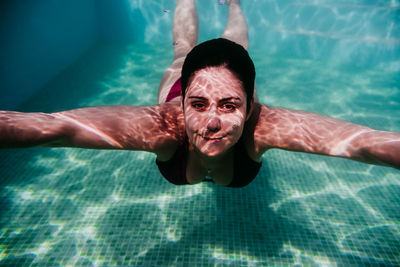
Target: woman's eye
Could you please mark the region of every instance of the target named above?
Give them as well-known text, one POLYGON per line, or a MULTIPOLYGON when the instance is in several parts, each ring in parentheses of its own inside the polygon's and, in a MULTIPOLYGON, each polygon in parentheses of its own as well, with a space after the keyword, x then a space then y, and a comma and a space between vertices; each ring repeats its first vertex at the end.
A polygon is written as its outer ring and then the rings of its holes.
POLYGON ((201 110, 205 108, 205 104, 200 102, 194 102, 190 104, 192 105, 191 106, 196 109, 199 110, 201 110))
POLYGON ((228 111, 234 111, 236 108, 236 106, 232 104, 226 104, 222 105, 223 110, 228 111))

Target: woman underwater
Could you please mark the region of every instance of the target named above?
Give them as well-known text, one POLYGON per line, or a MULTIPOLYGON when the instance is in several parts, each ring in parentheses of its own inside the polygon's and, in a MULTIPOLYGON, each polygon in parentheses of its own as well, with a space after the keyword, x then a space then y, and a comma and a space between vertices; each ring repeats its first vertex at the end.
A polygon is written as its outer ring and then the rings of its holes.
POLYGON ((174 49, 174 60, 165 73, 160 83, 158 105, 141 107, 125 106, 91 107, 48 114, 0 111, 0 147, 4 148, 37 146, 64 147, 79 147, 83 148, 141 150, 155 153, 157 157, 156 163, 160 171, 167 180, 176 185, 194 184, 204 181, 211 181, 222 186, 241 187, 250 183, 256 176, 261 166, 261 160, 263 153, 272 148, 347 158, 373 164, 386 165, 400 169, 400 133, 380 131, 313 113, 271 107, 258 103, 254 87, 255 74, 254 65, 247 52, 248 44, 247 25, 239 4, 239 0, 228 1, 229 15, 223 38, 211 40, 196 46, 198 31, 198 20, 194 0, 177 0, 173 27, 174 49))

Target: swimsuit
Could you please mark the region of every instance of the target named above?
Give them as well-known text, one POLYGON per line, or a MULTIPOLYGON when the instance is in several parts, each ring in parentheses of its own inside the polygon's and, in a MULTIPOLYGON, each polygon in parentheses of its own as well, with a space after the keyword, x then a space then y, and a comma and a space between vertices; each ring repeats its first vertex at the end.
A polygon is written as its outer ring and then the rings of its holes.
MULTIPOLYGON (((228 187, 243 187, 252 182, 258 173, 262 163, 254 161, 249 157, 245 148, 242 137, 234 147, 234 161, 233 165, 234 167, 233 178, 228 187)), ((186 178, 186 171, 188 155, 188 146, 189 148, 188 138, 186 137, 183 143, 179 145, 175 153, 169 161, 160 161, 156 159, 156 163, 162 175, 171 183, 177 185, 185 185, 189 184, 186 178)), ((214 180, 206 179, 207 182, 212 182, 214 180)))
POLYGON ((181 78, 178 78, 173 85, 170 90, 167 96, 166 101, 166 102, 170 102, 173 99, 180 96, 181 94, 181 78))
MULTIPOLYGON (((238 142, 234 147, 234 167, 233 178, 228 187, 243 187, 252 182, 258 173, 262 163, 254 161, 250 158, 245 147, 244 142, 241 137, 238 142)), ((189 144, 187 136, 186 136, 183 142, 178 147, 171 159, 167 161, 160 161, 156 158, 156 163, 162 175, 171 183, 177 185, 185 185, 189 184, 186 178, 186 171, 188 155, 188 150, 189 144)), ((172 87, 167 97, 167 102, 180 95, 180 77, 172 87), (179 89, 179 94, 176 93, 179 89)), ((212 182, 214 180, 206 179, 207 182, 212 182)))

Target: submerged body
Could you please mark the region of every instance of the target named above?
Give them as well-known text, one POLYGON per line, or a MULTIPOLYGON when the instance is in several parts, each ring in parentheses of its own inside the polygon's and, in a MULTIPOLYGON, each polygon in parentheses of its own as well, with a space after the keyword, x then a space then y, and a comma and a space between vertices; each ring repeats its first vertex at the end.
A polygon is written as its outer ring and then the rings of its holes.
MULTIPOLYGON (((121 106, 97 107, 79 109, 50 114, 0 111, 0 147, 56 146, 107 149, 143 150, 155 153, 159 162, 170 161, 187 137, 185 121, 181 103, 175 101, 147 107, 121 106)), ((348 158, 369 163, 384 165, 400 168, 400 133, 377 131, 369 128, 316 114, 266 106, 255 102, 252 114, 245 124, 241 138, 244 149, 252 161, 260 162, 262 154, 272 148, 348 158)), ((229 148, 222 153, 211 157, 198 152, 202 149, 213 152, 207 148, 216 141, 205 136, 199 143, 205 145, 198 148, 192 144, 188 144, 186 162, 185 176, 188 184, 195 184, 211 177, 216 184, 227 186, 234 180, 234 148, 237 144, 229 144, 221 142, 221 146, 229 148)), ((252 169, 244 172, 252 173, 252 169)))
MULTIPOLYGON (((175 58, 160 82, 158 105, 144 107, 126 106, 93 107, 60 112, 51 114, 0 111, 0 147, 59 146, 106 149, 142 150, 156 153, 158 167, 167 180, 175 184, 194 184, 204 181, 211 181, 223 186, 237 187, 244 186, 252 181, 260 168, 262 155, 271 148, 348 158, 369 163, 385 165, 400 168, 400 133, 380 131, 309 112, 292 110, 267 106, 257 102, 257 96, 248 87, 254 86, 254 76, 246 81, 245 69, 242 73, 228 62, 213 63, 213 56, 201 54, 199 58, 209 56, 212 63, 194 70, 185 75, 185 64, 188 53, 194 51, 197 41, 198 23, 194 0, 178 0, 175 12, 174 29, 174 50, 175 58), (183 85, 180 92, 178 86, 183 85)), ((208 45, 240 46, 243 51, 248 48, 247 26, 239 5, 239 1, 229 1, 229 16, 228 23, 223 35, 224 40, 211 41, 208 45)))

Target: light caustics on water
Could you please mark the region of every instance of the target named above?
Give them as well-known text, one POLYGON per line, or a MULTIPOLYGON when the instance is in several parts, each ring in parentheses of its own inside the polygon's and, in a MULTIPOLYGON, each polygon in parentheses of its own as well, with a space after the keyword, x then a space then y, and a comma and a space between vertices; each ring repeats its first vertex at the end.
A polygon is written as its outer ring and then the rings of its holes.
MULTIPOLYGON (((346 160, 280 151, 269 151, 263 158, 263 167, 253 183, 242 189, 234 190, 208 184, 179 187, 167 183, 158 172, 154 164, 155 156, 142 152, 66 149, 59 148, 1 152, 0 176, 6 181, 2 189, 2 211, 0 236, 0 260, 15 258, 42 264, 117 266, 125 264, 133 266, 148 265, 177 265, 193 260, 200 264, 265 265, 303 265, 330 266, 356 264, 399 264, 400 231, 399 224, 400 183, 398 170, 353 162, 346 160)), ((351 64, 340 64, 309 58, 278 56, 264 49, 262 41, 249 50, 257 69, 257 86, 260 102, 270 105, 316 112, 383 130, 400 131, 400 94, 398 69, 356 67, 351 64)), ((156 103, 159 80, 172 58, 172 43, 166 42, 165 46, 153 44, 134 44, 128 47, 117 70, 96 80, 97 94, 84 96, 77 105, 82 106, 129 104, 148 105, 156 103)), ((145 8, 143 15, 155 24, 148 26, 146 38, 150 39, 159 34, 160 24, 169 22, 174 8, 161 1, 132 1, 133 6, 157 6, 158 13, 151 8, 145 8), (170 14, 162 11, 166 8, 171 9, 170 14)), ((261 12, 255 12, 257 1, 245 4, 258 20, 261 12)), ((99 64, 106 64, 99 55, 91 60, 99 64)), ((211 12, 220 7, 217 2, 209 8, 211 12)), ((210 31, 216 30, 222 22, 216 22, 210 31)), ((320 38, 331 42, 332 38, 321 35, 320 38)), ((265 1, 270 4, 280 6, 274 1, 265 1)), ((85 91, 85 82, 78 90, 85 91)), ((293 37, 289 29, 287 38, 293 37)), ((393 0, 393 8, 399 5, 393 0)))
MULTIPOLYGON (((270 0, 262 1, 242 1, 243 11, 248 21, 251 46, 255 47, 255 44, 262 44, 270 50, 284 53, 287 48, 292 47, 291 52, 296 55, 311 55, 316 58, 321 57, 328 57, 334 60, 351 61, 355 59, 349 53, 364 57, 363 63, 381 60, 388 57, 387 63, 394 60, 392 52, 397 51, 400 43, 397 19, 400 8, 400 3, 396 0, 373 4, 361 4, 357 1, 282 1, 270 0)), ((172 24, 173 12, 166 14, 160 14, 161 10, 166 7, 172 11, 174 2, 166 1, 139 1, 131 0, 131 9, 140 11, 148 25, 145 31, 145 41, 163 43, 171 38, 169 28, 172 24)), ((220 35, 224 29, 226 17, 223 6, 219 5, 217 0, 198 4, 198 9, 200 24, 200 40, 212 38, 220 35)))
MULTIPOLYGON (((399 260, 388 251, 363 251, 362 246, 370 246, 362 238, 380 239, 382 249, 387 245, 380 237, 392 236, 388 242, 398 242, 396 211, 396 192, 400 192, 400 183, 396 170, 334 159, 277 151, 268 152, 263 159, 264 166, 256 180, 245 189, 232 191, 203 184, 178 188, 165 182, 154 166, 154 157, 144 152, 79 150, 75 149, 48 149, 30 152, 28 163, 15 161, 19 168, 11 170, 12 176, 19 175, 28 181, 5 187, 2 195, 9 197, 13 205, 6 217, 9 221, 2 229, 2 256, 36 254, 36 262, 48 261, 51 257, 64 264, 88 261, 100 265, 119 265, 122 261, 118 255, 122 253, 130 258, 133 265, 151 261, 152 255, 164 250, 176 253, 169 262, 179 262, 179 253, 192 253, 192 257, 199 257, 213 263, 284 264, 312 262, 318 265, 334 265, 348 255, 390 262, 399 260), (326 252, 306 248, 319 240, 326 240, 326 252), (200 248, 196 251, 183 248, 196 239, 200 248), (56 252, 66 246, 72 248, 67 260, 64 253, 56 252), (47 237, 31 232, 35 229, 47 229, 47 237), (34 233, 36 241, 26 241, 23 249, 16 240, 29 240, 34 233), (269 249, 271 257, 260 251, 261 247, 269 249), (316 237, 307 241, 309 235, 316 237), (236 244, 233 248, 228 244, 236 244)), ((267 57, 254 51, 257 64, 263 67, 257 73, 268 80, 256 83, 261 101, 280 103, 284 106, 311 110, 350 120, 355 118, 370 126, 399 130, 396 119, 399 103, 393 100, 394 93, 390 83, 385 86, 381 81, 396 79, 395 73, 354 70, 350 74, 335 66, 307 60, 267 57), (393 94, 367 96, 377 85, 393 94), (335 96, 347 95, 351 98, 336 102, 335 96), (310 77, 308 83, 302 82, 302 77, 310 77), (370 109, 363 108, 368 102, 370 109)), ((112 90, 129 81, 125 72, 98 82, 107 86, 100 89, 104 104, 111 104, 107 98, 107 90, 112 90)), ((158 85, 158 79, 150 80, 143 79, 137 86, 158 85)), ((81 100, 88 104, 100 102, 97 96, 81 100)), ((138 65, 122 64, 132 69, 133 76, 138 65)), ((132 46, 132 54, 141 48, 132 46)), ((148 98, 141 92, 139 97, 148 98)), ((145 94, 154 94, 156 89, 145 94)))

